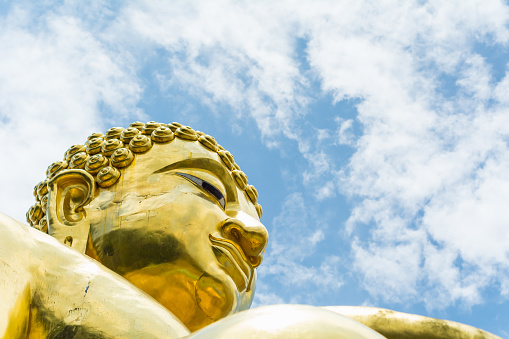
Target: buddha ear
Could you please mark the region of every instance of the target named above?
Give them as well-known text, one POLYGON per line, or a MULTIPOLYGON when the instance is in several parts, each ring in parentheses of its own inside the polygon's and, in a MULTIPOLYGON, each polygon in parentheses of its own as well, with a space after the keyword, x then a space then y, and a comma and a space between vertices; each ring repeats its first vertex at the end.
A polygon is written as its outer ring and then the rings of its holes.
POLYGON ((93 199, 95 191, 95 182, 93 177, 87 172, 81 169, 71 169, 61 171, 49 180, 47 185, 49 190, 47 209, 47 215, 48 233, 63 243, 83 253, 85 253, 90 227, 90 222, 87 217, 84 207, 93 199))

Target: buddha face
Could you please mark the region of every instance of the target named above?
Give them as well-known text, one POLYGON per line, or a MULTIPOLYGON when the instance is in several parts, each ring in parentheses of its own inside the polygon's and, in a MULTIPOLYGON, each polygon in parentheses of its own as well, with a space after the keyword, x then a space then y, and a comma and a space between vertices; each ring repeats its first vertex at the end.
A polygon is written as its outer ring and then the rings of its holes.
POLYGON ((203 327, 227 315, 249 307, 253 298, 256 281, 256 268, 261 262, 268 237, 266 229, 260 222, 255 208, 244 192, 237 187, 233 178, 216 153, 209 151, 198 143, 176 139, 169 144, 155 144, 147 154, 137 156, 134 162, 123 170, 119 182, 110 188, 98 190, 94 199, 85 209, 90 225, 90 234, 86 254, 96 259, 153 297, 172 312, 193 331, 203 327))

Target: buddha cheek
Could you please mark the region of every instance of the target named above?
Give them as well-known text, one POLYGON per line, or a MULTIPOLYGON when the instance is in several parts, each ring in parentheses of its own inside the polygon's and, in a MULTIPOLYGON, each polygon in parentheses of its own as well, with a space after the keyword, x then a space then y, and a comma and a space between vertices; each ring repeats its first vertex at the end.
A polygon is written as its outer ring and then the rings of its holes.
POLYGON ((199 279, 196 284, 195 299, 199 307, 208 317, 214 321, 221 319, 234 312, 236 307, 237 301, 239 297, 237 291, 233 282, 227 281, 223 281, 206 273, 204 273, 199 279))

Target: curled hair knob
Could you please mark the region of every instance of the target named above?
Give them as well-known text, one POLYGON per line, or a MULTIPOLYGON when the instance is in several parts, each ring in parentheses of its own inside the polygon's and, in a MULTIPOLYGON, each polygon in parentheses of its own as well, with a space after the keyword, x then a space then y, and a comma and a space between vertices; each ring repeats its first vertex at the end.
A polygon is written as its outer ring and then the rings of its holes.
MULTIPOLYGON (((140 130, 138 128, 132 127, 130 127, 126 129, 121 133, 120 140, 124 143, 128 145, 132 138, 139 134, 140 134, 140 130)), ((142 128, 144 124, 143 123, 141 128, 142 128)))
POLYGON ((216 152, 218 151, 217 144, 216 140, 211 136, 209 135, 201 135, 198 139, 199 142, 204 146, 214 152, 216 152))
POLYGON ((246 174, 239 170, 233 170, 231 173, 239 189, 244 190, 246 187, 248 183, 248 180, 246 174))
POLYGON ((112 166, 119 168, 122 168, 128 166, 134 160, 134 156, 132 152, 128 149, 124 148, 120 148, 116 150, 112 154, 111 158, 111 162, 112 166))
POLYGON ((130 141, 129 146, 132 151, 133 152, 138 153, 142 153, 148 151, 152 146, 152 142, 150 138, 145 135, 140 134, 136 136, 130 141))
POLYGON ((105 139, 101 138, 96 137, 98 138, 93 138, 88 140, 85 145, 86 147, 86 152, 91 155, 96 154, 101 152, 102 148, 102 144, 104 143, 104 140, 105 139))
POLYGON ((253 203, 254 204, 256 204, 257 203, 258 193, 254 186, 250 185, 248 185, 245 190, 248 196, 253 203))
POLYGON ((261 219, 261 218, 263 214, 263 210, 261 205, 260 204, 256 204, 255 207, 259 218, 261 219))
POLYGON ((172 132, 176 133, 174 132, 179 128, 183 126, 183 125, 177 122, 173 122, 173 123, 167 125, 167 127, 171 129, 172 131, 172 132))
POLYGON ((178 138, 190 141, 194 141, 198 140, 198 137, 196 133, 191 127, 187 126, 181 126, 174 132, 175 134, 178 138))
POLYGON ((146 123, 142 130, 142 134, 150 136, 153 132, 156 129, 162 125, 163 124, 153 121, 151 121, 146 123))
POLYGON ((87 137, 87 141, 88 141, 95 138, 99 138, 104 139, 104 135, 102 133, 96 132, 94 133, 93 133, 89 136, 87 137))
POLYGON ((142 130, 145 124, 143 122, 137 121, 132 123, 129 126, 129 128, 134 128, 139 130, 140 131, 142 130))
POLYGON ((69 164, 69 168, 74 169, 84 169, 89 156, 86 152, 80 152, 78 153, 73 155, 71 159, 69 164))
POLYGON ((28 211, 26 213, 26 219, 27 223, 31 226, 33 226, 33 223, 30 218, 30 211, 32 207, 30 207, 28 211))
POLYGON ((46 213, 47 208, 47 204, 49 196, 50 195, 46 194, 41 198, 41 207, 43 212, 46 213))
POLYGON ((37 225, 39 221, 44 215, 41 205, 38 201, 36 204, 32 205, 29 211, 29 215, 30 219, 31 220, 33 225, 37 225))
POLYGON ((47 219, 45 215, 44 217, 42 217, 38 224, 36 228, 43 232, 44 233, 48 233, 48 230, 47 219))
POLYGON ((103 168, 102 168, 97 175, 96 181, 100 187, 107 187, 111 186, 117 182, 120 177, 120 173, 119 170, 113 167, 108 166, 103 168))
POLYGON ((104 167, 108 166, 109 165, 109 161, 106 157, 101 154, 95 154, 88 159, 85 166, 85 170, 90 173, 90 174, 95 175, 104 167))
POLYGON ((36 187, 37 187, 37 195, 40 201, 41 199, 42 201, 42 197, 48 193, 47 182, 47 180, 43 180, 45 181, 41 181, 36 187))
POLYGON ((234 164, 234 159, 230 152, 221 150, 222 151, 218 151, 218 154, 221 159, 226 166, 230 171, 235 169, 234 164))
POLYGON ((123 132, 124 128, 120 127, 113 127, 109 129, 108 129, 105 135, 105 139, 107 140, 112 139, 119 139, 122 132, 123 132))
POLYGON ((65 161, 58 161, 56 162, 55 162, 49 166, 46 172, 47 178, 50 179, 56 174, 60 171, 68 167, 68 163, 65 161))
POLYGON ((66 151, 65 155, 65 159, 68 163, 71 160, 72 156, 80 152, 84 152, 86 151, 86 147, 83 145, 73 145, 66 151))
POLYGON ((165 126, 161 126, 157 128, 152 132, 151 138, 154 142, 163 143, 169 142, 173 140, 175 136, 173 132, 167 127, 165 126))
POLYGON ((115 150, 116 150, 123 147, 123 142, 118 139, 114 138, 116 139, 110 139, 105 141, 102 146, 102 151, 103 155, 107 156, 111 156, 115 150))

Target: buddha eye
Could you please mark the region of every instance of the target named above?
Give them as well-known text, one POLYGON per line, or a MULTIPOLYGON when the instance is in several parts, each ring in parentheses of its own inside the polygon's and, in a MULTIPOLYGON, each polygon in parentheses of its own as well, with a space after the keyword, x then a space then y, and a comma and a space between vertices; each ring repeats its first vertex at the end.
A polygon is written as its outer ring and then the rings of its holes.
POLYGON ((217 200, 223 209, 225 208, 225 200, 223 195, 219 189, 218 189, 213 185, 206 181, 192 175, 184 173, 177 172, 176 174, 177 174, 189 180, 209 193, 217 200))

